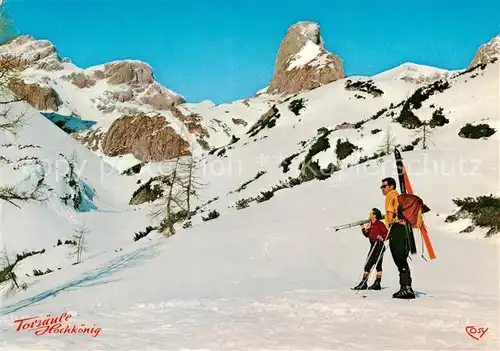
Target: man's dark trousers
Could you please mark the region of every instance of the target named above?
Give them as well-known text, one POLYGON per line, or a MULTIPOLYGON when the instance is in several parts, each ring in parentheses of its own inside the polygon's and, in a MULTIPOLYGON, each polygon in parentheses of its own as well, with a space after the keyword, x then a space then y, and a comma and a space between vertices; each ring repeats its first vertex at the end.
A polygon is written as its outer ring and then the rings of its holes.
POLYGON ((405 225, 399 223, 395 223, 390 227, 389 240, 389 244, 391 253, 393 257, 394 262, 398 268, 401 287, 410 286, 412 282, 410 269, 408 264, 409 248, 409 244, 405 225))

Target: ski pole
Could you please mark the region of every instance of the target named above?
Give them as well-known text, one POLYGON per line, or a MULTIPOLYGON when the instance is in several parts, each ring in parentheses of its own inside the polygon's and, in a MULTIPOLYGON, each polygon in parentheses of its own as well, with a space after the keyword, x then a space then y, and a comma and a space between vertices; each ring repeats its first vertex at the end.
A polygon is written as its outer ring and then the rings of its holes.
MULTIPOLYGON (((367 263, 371 257, 374 251, 375 247, 375 244, 370 250, 364 265, 363 268, 364 266, 365 267, 367 263)), ((361 272, 356 281, 356 284, 354 285, 358 285, 360 281, 360 279, 364 272, 364 268, 363 269, 362 272, 361 272)))
MULTIPOLYGON (((385 251, 387 251, 387 242, 384 241, 383 243, 383 247, 380 252, 376 262, 375 263, 370 270, 369 274, 368 274, 367 278, 370 277, 373 271, 376 267, 380 260, 383 256, 385 251)), ((357 295, 358 294, 360 290, 355 291, 355 295, 357 295)), ((359 282, 359 278, 358 276, 358 280, 359 282)), ((374 246, 375 248, 375 245, 374 246)), ((366 266, 366 263, 365 264, 366 266)))

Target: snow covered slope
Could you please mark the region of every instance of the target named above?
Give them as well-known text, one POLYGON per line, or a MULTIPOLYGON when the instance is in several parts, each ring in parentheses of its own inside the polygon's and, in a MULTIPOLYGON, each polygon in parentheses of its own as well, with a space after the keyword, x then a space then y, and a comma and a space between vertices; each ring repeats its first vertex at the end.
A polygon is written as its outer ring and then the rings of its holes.
MULTIPOLYGON (((486 239, 482 228, 469 233, 458 233, 471 222, 467 218, 448 224, 444 219, 456 209, 452 198, 499 193, 499 132, 485 139, 460 138, 458 132, 467 123, 486 123, 499 130, 499 61, 468 72, 455 72, 442 81, 419 84, 385 77, 349 77, 308 92, 287 96, 261 96, 229 105, 183 104, 180 108, 203 114, 228 115, 222 122, 238 118, 259 123, 242 124, 238 139, 201 156, 200 176, 204 185, 196 205, 201 207, 186 229, 178 222, 176 235, 166 239, 155 231, 135 243, 132 234, 152 223, 148 215, 152 204, 131 206, 127 203, 137 186, 161 172, 161 164, 151 163, 131 176, 103 175, 101 160, 34 110, 32 121, 16 139, 2 134, 0 143, 37 144, 40 149, 10 149, 8 159, 36 155, 52 166, 60 160, 58 153, 76 151, 85 165, 79 176, 95 193, 89 211, 71 211, 58 199, 65 194, 64 181, 51 173, 46 182, 56 190, 47 207, 24 203, 20 209, 2 202, 2 239, 13 254, 23 249, 47 251, 23 259, 15 268, 16 275, 29 287, 5 298, 0 311, 1 348, 100 349, 124 348, 201 349, 500 349, 499 314, 498 235, 486 239), (414 189, 432 210, 424 216, 438 259, 426 262, 417 255, 412 256, 413 286, 420 296, 414 301, 393 300, 390 295, 399 288, 397 273, 389 251, 384 258, 383 290, 357 294, 349 289, 358 282, 369 247, 358 227, 336 232, 331 227, 365 218, 371 207, 383 208, 384 200, 379 188, 381 178, 396 175, 393 155, 379 155, 379 148, 389 127, 401 148, 408 147, 402 155, 414 189), (66 324, 100 327, 98 336, 64 334, 35 336, 33 330, 17 330, 16 319, 59 315, 65 312, 73 316, 66 324), (407 108, 421 121, 429 121, 439 109, 449 122, 432 129, 432 142, 424 151, 415 129, 404 128, 396 119, 407 108), (81 222, 93 228, 82 264, 74 265, 66 256, 72 246, 53 246, 81 222), (329 177, 296 183, 307 167, 299 166, 304 160, 317 161, 317 167, 336 169, 329 177), (490 328, 479 342, 467 335, 464 329, 468 326, 490 328), (346 139, 356 147, 353 152, 340 158, 346 139), (202 218, 215 209, 221 216, 205 222, 202 218), (34 277, 33 268, 54 272, 34 277)), ((2 166, 2 183, 17 183, 23 176, 10 165, 2 166)))
MULTIPOLYGON (((41 191, 48 200, 41 204, 36 202, 19 203, 20 208, 4 201, 0 201, 2 247, 13 257, 17 254, 45 249, 48 258, 42 269, 58 269, 63 265, 70 264, 66 256, 68 246, 56 246, 58 240, 69 240, 73 231, 83 224, 94 232, 88 236, 89 251, 93 254, 107 251, 121 242, 127 242, 134 230, 142 229, 149 220, 146 216, 127 207, 128 200, 135 189, 136 183, 123 176, 93 153, 61 130, 24 102, 11 104, 9 112, 13 115, 24 115, 28 118, 24 127, 17 136, 7 132, 0 133, 0 147, 2 151, 1 174, 0 186, 15 186, 21 190, 32 191, 41 177, 46 185, 41 191), (74 165, 76 186, 70 186, 66 177, 70 169, 70 163, 74 165), (80 206, 75 206, 71 198, 66 205, 62 198, 70 195, 72 199, 76 193, 82 197, 80 206), (76 158, 72 161, 73 153, 76 158)), ((32 272, 32 266, 26 268, 26 272, 32 272)))

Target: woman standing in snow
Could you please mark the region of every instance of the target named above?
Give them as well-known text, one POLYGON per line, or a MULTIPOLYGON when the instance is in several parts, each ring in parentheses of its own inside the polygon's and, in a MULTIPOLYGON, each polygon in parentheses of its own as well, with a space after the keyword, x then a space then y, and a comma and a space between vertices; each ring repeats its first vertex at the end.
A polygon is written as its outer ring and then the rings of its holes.
POLYGON ((380 220, 383 218, 380 210, 376 208, 373 208, 370 213, 369 217, 370 221, 366 226, 361 225, 362 234, 370 240, 370 249, 364 269, 363 278, 361 282, 357 286, 352 289, 356 290, 363 290, 367 289, 374 290, 381 290, 382 266, 383 256, 385 249, 384 242, 388 234, 388 230, 385 224, 380 220), (368 287, 367 282, 370 271, 376 263, 376 279, 372 285, 368 287))

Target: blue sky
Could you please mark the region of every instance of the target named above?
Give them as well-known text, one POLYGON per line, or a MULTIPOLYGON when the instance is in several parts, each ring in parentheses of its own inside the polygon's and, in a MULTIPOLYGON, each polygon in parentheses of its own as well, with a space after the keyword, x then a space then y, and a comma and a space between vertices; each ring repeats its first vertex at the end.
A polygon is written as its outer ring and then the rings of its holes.
POLYGON ((277 50, 289 26, 298 21, 307 20, 319 22, 327 50, 341 55, 347 75, 372 75, 405 62, 411 62, 449 69, 462 69, 471 61, 479 45, 489 40, 500 32, 500 2, 491 0, 473 1, 422 0, 415 2, 389 0, 295 1, 187 0, 183 1, 167 0, 5 0, 8 12, 13 19, 20 34, 30 34, 39 39, 48 39, 55 44, 61 57, 69 57, 76 66, 85 67, 119 59, 138 59, 148 62, 153 68, 156 79, 165 86, 184 95, 189 102, 208 100, 221 103, 251 96, 269 83, 273 73, 277 50))

